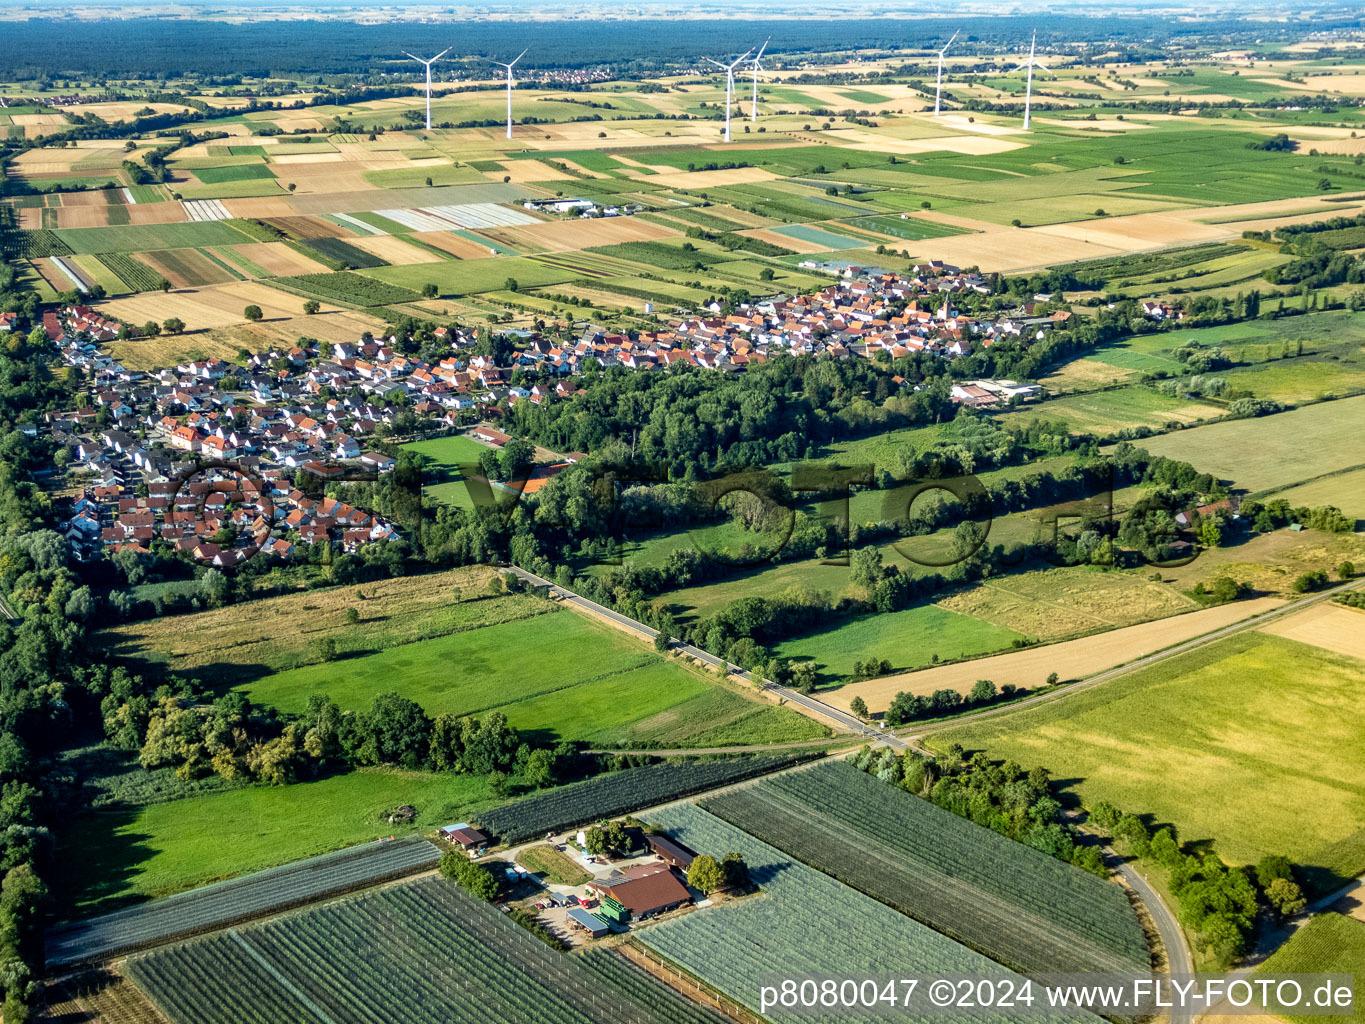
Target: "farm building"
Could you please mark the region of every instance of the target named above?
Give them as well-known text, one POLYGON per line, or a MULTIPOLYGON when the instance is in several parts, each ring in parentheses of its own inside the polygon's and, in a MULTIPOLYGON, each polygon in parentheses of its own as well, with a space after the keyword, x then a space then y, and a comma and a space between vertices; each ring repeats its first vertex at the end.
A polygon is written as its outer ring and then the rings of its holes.
POLYGON ((567 913, 568 919, 573 926, 587 931, 592 938, 599 938, 611 932, 609 926, 596 916, 580 907, 571 907, 567 913))
POLYGON ((605 904, 608 897, 616 901, 634 918, 643 919, 687 905, 693 899, 688 890, 673 874, 666 864, 637 866, 618 878, 610 877, 588 883, 588 887, 601 895, 605 904))
POLYGON ((666 836, 656 834, 646 835, 646 840, 650 850, 672 867, 685 871, 689 868, 695 856, 666 836))
POLYGON ((510 435, 490 427, 478 427, 473 432, 474 437, 496 447, 502 447, 511 439, 510 435))
POLYGON ((489 837, 467 823, 459 823, 439 828, 439 834, 450 843, 457 845, 468 851, 481 851, 488 845, 489 837))

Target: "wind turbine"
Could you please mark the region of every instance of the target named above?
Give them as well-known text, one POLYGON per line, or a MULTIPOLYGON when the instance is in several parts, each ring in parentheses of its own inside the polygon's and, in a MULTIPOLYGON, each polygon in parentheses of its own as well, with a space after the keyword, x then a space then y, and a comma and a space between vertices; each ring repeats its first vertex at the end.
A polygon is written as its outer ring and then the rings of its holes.
POLYGON ((431 93, 432 89, 431 66, 448 52, 453 47, 448 47, 429 60, 424 60, 406 51, 401 51, 409 58, 425 65, 426 85, 426 115, 425 126, 428 131, 432 130, 431 111, 431 93))
POLYGON ((757 54, 752 60, 753 82, 753 87, 751 111, 751 121, 756 122, 757 114, 758 74, 762 69, 760 64, 761 58, 772 36, 769 36, 762 45, 757 54))
POLYGON ((724 139, 727 143, 731 141, 731 119, 734 85, 734 70, 741 63, 753 52, 751 48, 731 63, 727 65, 710 58, 704 58, 710 63, 726 71, 726 103, 724 139))
POLYGON ((937 82, 934 115, 939 117, 940 111, 941 89, 942 85, 944 64, 944 57, 948 49, 961 31, 957 30, 953 35, 948 42, 938 53, 938 59, 937 82))
POLYGON ((1020 66, 1027 67, 1026 99, 1023 126, 1024 130, 1028 130, 1030 125, 1031 103, 1031 89, 1033 77, 1033 69, 1036 67, 1051 74, 1050 70, 1041 62, 1036 60, 1034 55, 1036 46, 1036 28, 1033 34, 1029 57, 1026 63, 1020 66))
POLYGON ((512 105, 512 94, 513 84, 512 68, 528 50, 524 49, 512 62, 508 63, 493 61, 496 65, 505 67, 507 74, 507 123, 506 136, 509 140, 513 138, 512 105))

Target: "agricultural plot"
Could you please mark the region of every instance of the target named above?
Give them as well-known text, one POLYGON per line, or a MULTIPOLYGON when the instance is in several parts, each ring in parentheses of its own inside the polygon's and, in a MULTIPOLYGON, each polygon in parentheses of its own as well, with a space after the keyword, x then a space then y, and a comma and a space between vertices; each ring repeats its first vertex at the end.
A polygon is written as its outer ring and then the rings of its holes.
POLYGON ((774 649, 776 656, 799 659, 813 657, 827 674, 842 680, 852 673, 854 661, 888 660, 897 671, 906 671, 942 661, 964 659, 1009 648, 1014 641, 1024 641, 1023 634, 936 605, 928 604, 893 612, 850 618, 831 628, 785 640, 774 649))
POLYGON ((251 240, 229 224, 214 222, 201 223, 133 224, 128 226, 61 230, 55 233, 74 253, 129 253, 238 243, 251 240))
POLYGON ((1285 499, 1294 507, 1332 505, 1358 520, 1365 519, 1365 469, 1328 477, 1273 493, 1272 497, 1285 499))
POLYGON ((830 250, 860 248, 867 244, 866 240, 837 234, 827 230, 805 225, 792 225, 770 229, 770 233, 785 237, 794 238, 830 250))
POLYGON ((1122 430, 1144 426, 1154 429, 1164 429, 1170 424, 1186 425, 1223 416, 1225 411, 1221 407, 1192 399, 1168 397, 1142 386, 1130 386, 1092 394, 1064 396, 1032 404, 1024 408, 999 414, 995 418, 1002 427, 1022 425, 1035 420, 1064 421, 1073 433, 1091 434, 1101 437, 1111 436, 1122 430))
MULTIPOLYGON (((365 276, 411 292, 419 291, 427 283, 435 284, 442 296, 471 295, 505 289, 509 278, 515 280, 520 288, 531 288, 564 283, 582 276, 577 272, 548 266, 529 259, 517 258, 500 258, 463 262, 451 262, 378 268, 363 272, 365 276)), ((418 297, 411 293, 407 299, 390 301, 413 301, 418 297)), ((488 255, 486 245, 482 254, 488 255)))
POLYGON ((753 702, 677 662, 661 659, 616 631, 578 615, 561 613, 484 627, 392 647, 349 660, 345 674, 326 664, 307 665, 247 683, 245 691, 253 700, 288 711, 302 712, 311 694, 326 694, 344 708, 364 710, 377 693, 394 691, 417 702, 430 714, 469 715, 498 709, 512 725, 542 739, 569 738, 605 744, 646 744, 662 733, 685 745, 689 735, 706 731, 721 723, 743 719, 746 727, 796 740, 822 734, 817 725, 787 709, 753 702), (713 694, 712 702, 697 700, 713 694))
POLYGON ((324 257, 337 262, 350 269, 364 269, 389 265, 386 261, 341 239, 331 238, 313 238, 303 242, 307 247, 315 250, 324 257))
MULTIPOLYGON (((1365 960, 1365 922, 1333 912, 1318 914, 1294 932, 1286 943, 1255 970, 1257 975, 1276 979, 1297 974, 1354 974, 1353 1002, 1354 1012, 1342 1019, 1359 1021, 1365 1013, 1365 975, 1360 966, 1365 960)), ((1321 1018, 1315 1015, 1284 1012, 1279 1015, 1292 1024, 1318 1024, 1321 1018)), ((1271 1010, 1281 1009, 1272 1003, 1271 1010)))
POLYGON ((624 978, 586 967, 580 959, 552 950, 491 905, 471 898, 445 879, 427 879, 353 897, 248 928, 235 930, 131 959, 124 970, 174 1024, 447 1024, 451 1021, 545 1021, 560 1024, 592 1024, 603 1021, 640 1024, 664 1018, 686 1024, 717 1024, 719 1018, 691 1005, 639 972, 624 978))
POLYGON ((241 277, 225 269, 223 265, 197 249, 176 249, 144 252, 138 258, 150 266, 155 273, 169 281, 174 288, 193 288, 226 283, 241 277))
POLYGON ((783 752, 725 757, 704 761, 675 760, 608 773, 560 788, 551 793, 525 798, 481 814, 477 820, 481 826, 505 844, 515 844, 536 836, 610 818, 781 769, 822 753, 814 749, 796 753, 783 752))
POLYGON ((343 271, 332 273, 299 275, 277 278, 276 282, 282 285, 325 300, 364 306, 378 306, 417 301, 421 298, 416 291, 380 280, 376 280, 357 274, 343 271))
POLYGON ((1349 862, 1328 855, 1332 846, 1365 827, 1365 766, 1351 753, 1365 743, 1365 724, 1351 711, 1365 677, 1365 662, 1280 637, 1251 633, 1228 638, 1072 697, 1010 716, 1007 726, 984 720, 935 733, 934 746, 954 742, 1026 765, 1045 764, 1056 776, 1075 780, 1074 789, 1089 807, 1100 800, 1174 824, 1183 840, 1207 842, 1230 863, 1253 863, 1267 853, 1283 854, 1305 867, 1314 881, 1359 874, 1365 851, 1355 850, 1349 862))
MULTIPOLYGON (((792 976, 843 977, 854 963, 862 973, 894 975, 912 963, 916 971, 945 976, 1014 977, 1002 967, 920 923, 815 870, 689 803, 649 813, 647 821, 695 851, 717 854, 732 850, 741 854, 764 896, 695 912, 654 925, 639 936, 643 943, 757 1013, 760 978, 771 977, 775 967, 792 976)), ((978 1012, 972 1016, 944 1013, 945 1022, 996 1021, 1026 1024, 1040 1018, 1026 1013, 988 1014, 978 1012)), ((853 1013, 839 1018, 857 1024, 911 1018, 853 1013)), ((793 1024, 810 1018, 770 1010, 764 1015, 775 1024, 793 1024)))
POLYGON ((614 245, 591 247, 587 251, 605 256, 669 270, 688 270, 722 262, 723 258, 697 248, 685 249, 680 245, 672 245, 656 242, 625 242, 614 245))
POLYGON ((264 164, 254 163, 232 164, 196 168, 191 172, 201 183, 210 185, 231 182, 266 179, 273 179, 277 176, 264 164))
POLYGON ((1029 972, 1119 972, 1148 967, 1149 955, 1139 922, 1121 888, 971 822, 842 762, 826 762, 812 769, 775 776, 703 801, 701 807, 806 863, 1014 969, 1029 972))
POLYGON ((463 204, 435 206, 415 209, 380 209, 376 211, 380 216, 416 231, 450 230, 464 228, 482 228, 538 224, 538 219, 522 211, 506 206, 490 203, 463 204))
POLYGON ((1338 357, 1334 360, 1306 359, 1271 363, 1248 369, 1228 372, 1226 376, 1230 389, 1247 392, 1258 398, 1268 399, 1288 404, 1298 404, 1358 394, 1365 390, 1365 357, 1356 352, 1354 356, 1338 357))
POLYGON ((862 218, 850 222, 855 226, 905 240, 912 241, 944 237, 966 233, 967 229, 954 225, 936 222, 913 216, 880 215, 862 218))
POLYGON ((1253 493, 1279 489, 1358 466, 1363 461, 1357 436, 1342 426, 1365 417, 1365 395, 1312 405, 1264 417, 1220 422, 1143 440, 1140 445, 1154 454, 1191 462, 1199 469, 1253 493))
POLYGON ((122 910, 47 933, 46 962, 55 966, 100 959, 189 934, 223 927, 231 923, 274 913, 346 891, 429 869, 440 860, 440 851, 428 841, 415 837, 396 841, 370 843, 178 894, 152 903, 122 910))

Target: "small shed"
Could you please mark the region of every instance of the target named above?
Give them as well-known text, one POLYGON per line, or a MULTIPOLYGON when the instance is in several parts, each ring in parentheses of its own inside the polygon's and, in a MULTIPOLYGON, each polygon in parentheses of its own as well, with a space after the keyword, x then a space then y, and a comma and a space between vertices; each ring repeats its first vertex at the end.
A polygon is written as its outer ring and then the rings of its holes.
POLYGON ((488 836, 467 823, 458 824, 445 826, 439 829, 440 836, 451 843, 460 846, 466 850, 482 850, 487 847, 489 840, 488 836))
POLYGON ((685 872, 690 866, 694 859, 694 855, 666 836, 658 834, 649 834, 646 838, 649 849, 669 865, 685 872))
POLYGON ((570 922, 576 927, 587 931, 592 938, 599 938, 611 932, 609 926, 593 914, 579 907, 569 908, 567 915, 570 922))

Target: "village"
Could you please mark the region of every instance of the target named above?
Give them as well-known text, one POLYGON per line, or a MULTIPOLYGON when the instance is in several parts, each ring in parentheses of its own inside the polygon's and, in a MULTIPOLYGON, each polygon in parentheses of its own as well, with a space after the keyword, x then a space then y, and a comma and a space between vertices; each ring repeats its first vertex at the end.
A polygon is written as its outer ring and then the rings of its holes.
MULTIPOLYGON (((393 523, 329 497, 309 496, 300 480, 333 481, 347 463, 370 479, 394 469, 396 459, 375 447, 376 439, 469 430, 476 441, 500 449, 511 438, 488 424, 516 403, 573 400, 584 372, 615 367, 653 373, 679 363, 731 373, 779 352, 836 358, 897 358, 917 352, 954 359, 1006 337, 1041 337, 1072 314, 1018 315, 985 322, 956 310, 954 295, 987 290, 979 274, 933 262, 916 266, 912 277, 849 264, 818 267, 837 279, 815 295, 775 298, 674 321, 665 329, 626 334, 587 324, 573 343, 536 332, 507 332, 515 346, 503 366, 480 352, 476 330, 441 326, 433 332, 452 354, 434 363, 401 352, 403 339, 363 337, 356 342, 314 343, 256 353, 239 365, 212 357, 154 371, 129 370, 108 352, 108 343, 129 332, 88 307, 71 305, 44 314, 43 330, 66 364, 83 376, 93 400, 88 407, 46 414, 46 427, 62 453, 58 463, 89 475, 63 516, 63 530, 77 558, 88 561, 130 546, 143 550, 160 540, 208 565, 233 565, 262 551, 287 560, 297 544, 330 544, 348 552, 400 537, 393 523)), ((1039 385, 977 379, 953 385, 952 400, 976 408, 1042 398, 1039 385)))

